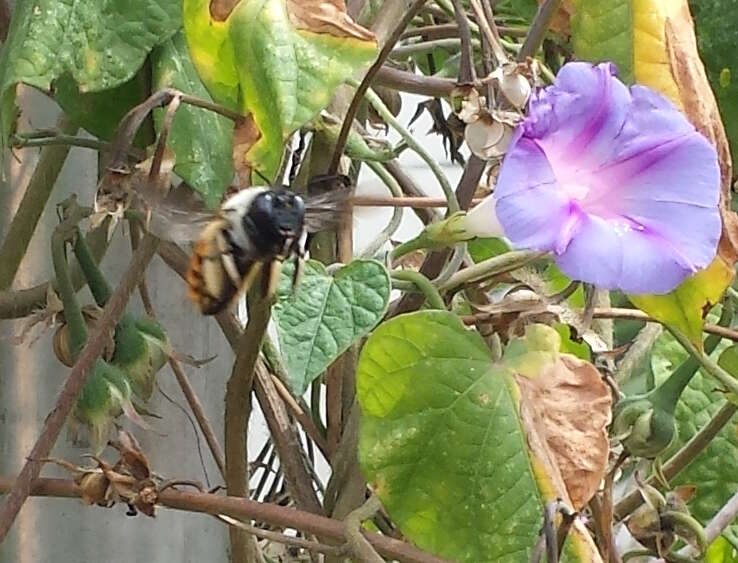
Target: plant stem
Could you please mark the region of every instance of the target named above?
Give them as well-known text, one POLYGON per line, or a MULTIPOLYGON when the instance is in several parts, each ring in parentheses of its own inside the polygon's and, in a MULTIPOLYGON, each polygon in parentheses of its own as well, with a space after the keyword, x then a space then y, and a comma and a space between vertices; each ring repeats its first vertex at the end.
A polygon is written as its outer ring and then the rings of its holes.
POLYGON ((425 295, 426 300, 431 308, 436 309, 445 310, 446 306, 443 299, 438 291, 428 278, 419 272, 412 270, 393 270, 391 274, 392 279, 411 282, 425 295))
POLYGON ((366 98, 384 121, 398 133, 411 149, 415 151, 429 167, 440 184, 448 203, 449 212, 453 213, 459 210, 459 204, 454 191, 438 163, 392 114, 376 93, 369 89, 365 93, 366 98))
POLYGON ((348 543, 355 557, 364 563, 384 563, 384 559, 377 553, 361 532, 361 526, 362 522, 374 516, 381 508, 381 504, 379 500, 376 496, 371 496, 365 503, 348 514, 345 520, 345 535, 348 543))
MULTIPOLYGON (((398 229, 402 220, 403 213, 401 207, 395 207, 391 218, 389 222, 371 242, 365 247, 360 256, 370 258, 374 256, 398 229)), ((366 162, 369 167, 383 182, 388 188, 394 197, 402 197, 402 191, 399 185, 395 179, 386 169, 382 164, 374 162, 366 162)))
MULTIPOLYGON (((248 295, 248 321, 236 347, 236 357, 231 374, 226 387, 224 424, 225 422, 226 487, 230 496, 249 498, 248 482, 249 478, 247 460, 247 442, 248 422, 251 411, 251 394, 255 373, 255 367, 270 317, 270 300, 261 297, 260 276, 248 295)), ((231 563, 251 563, 256 560, 257 547, 254 538, 243 530, 230 527, 231 563)))
MULTIPOLYGON (((340 542, 345 541, 345 524, 339 521, 292 508, 274 504, 262 503, 242 498, 205 493, 180 491, 169 488, 158 496, 159 505, 170 509, 214 515, 223 514, 243 520, 254 520, 282 528, 291 528, 340 542)), ((406 542, 374 532, 361 531, 369 542, 380 554, 391 560, 397 560, 409 563, 450 563, 444 559, 423 551, 406 542)), ((35 496, 70 498, 80 498, 82 490, 72 480, 58 479, 36 479, 28 485, 35 496)), ((0 494, 14 488, 14 479, 7 477, 0 477, 0 494)))
POLYGON ((4 540, 18 513, 31 491, 32 483, 39 475, 42 465, 39 460, 49 457, 50 452, 59 436, 61 429, 72 409, 96 361, 108 343, 108 336, 123 313, 129 298, 141 275, 155 253, 158 242, 153 236, 147 235, 134 255, 129 267, 98 321, 94 332, 81 352, 70 372, 54 407, 45 420, 43 428, 9 494, 0 507, 0 544, 4 540))
POLYGON ((190 408, 208 445, 214 460, 223 478, 226 479, 225 455, 212 427, 205 413, 204 409, 187 376, 178 361, 170 357, 169 360, 170 366, 190 408))
MULTIPOLYGON (((11 286, 44 209, 70 150, 71 146, 50 146, 42 149, 35 169, 6 235, 0 247, 0 290, 6 290, 11 286)), ((62 116, 57 125, 60 130, 65 133, 75 133, 79 127, 66 116, 62 116)))
POLYGON ((493 276, 512 271, 521 267, 532 261, 545 255, 544 253, 533 251, 513 251, 482 261, 468 268, 463 269, 452 276, 438 288, 441 292, 451 290, 466 284, 482 280, 493 276))
POLYGON ((102 307, 108 302, 113 292, 112 288, 105 277, 102 273, 84 237, 78 229, 74 247, 74 252, 81 269, 86 278, 89 287, 97 304, 102 307))
POLYGON ((547 30, 553 17, 559 8, 562 0, 545 0, 539 7, 536 15, 530 27, 527 35, 517 57, 519 61, 525 61, 527 57, 533 56, 540 46, 547 30))
POLYGON ((721 367, 713 360, 701 351, 686 337, 678 331, 667 327, 674 337, 697 361, 705 372, 716 379, 731 393, 738 395, 738 381, 721 367))
MULTIPOLYGON (((389 56, 394 46, 401 36, 407 26, 427 0, 416 0, 413 4, 407 8, 398 2, 395 8, 401 10, 403 14, 385 41, 377 58, 365 75, 361 82, 356 88, 355 94, 346 111, 340 132, 336 142, 327 174, 335 174, 338 170, 340 160, 351 128, 365 94, 374 78, 381 69, 384 62, 389 56)), ((383 6, 383 10, 392 10, 394 6, 383 6)))
POLYGON ((55 274, 57 281, 57 290, 64 307, 64 316, 69 331, 70 341, 70 351, 72 359, 76 361, 79 354, 84 346, 87 339, 87 328, 70 276, 66 253, 67 234, 70 230, 69 226, 62 223, 55 230, 51 239, 51 251, 55 274))
MULTIPOLYGON (((0 291, 0 319, 8 319, 21 318, 29 315, 36 309, 41 308, 45 305, 49 281, 27 289, 0 291)), ((107 220, 99 228, 89 232, 86 236, 94 254, 99 261, 107 249, 108 242, 106 236, 107 220)), ((85 285, 84 277, 80 270, 79 265, 74 263, 71 273, 73 285, 76 292, 85 285)), ((51 284, 55 287, 56 282, 52 280, 51 284)))

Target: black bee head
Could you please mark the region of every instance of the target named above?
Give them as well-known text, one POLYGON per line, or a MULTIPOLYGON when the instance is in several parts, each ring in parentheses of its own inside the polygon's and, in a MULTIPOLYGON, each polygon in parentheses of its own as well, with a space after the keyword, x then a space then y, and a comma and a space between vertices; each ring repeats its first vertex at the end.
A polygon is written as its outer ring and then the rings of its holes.
POLYGON ((243 219, 244 228, 249 235, 251 241, 259 252, 265 255, 284 255, 295 240, 301 237, 304 229, 305 205, 301 197, 288 191, 267 190, 255 197, 243 219))

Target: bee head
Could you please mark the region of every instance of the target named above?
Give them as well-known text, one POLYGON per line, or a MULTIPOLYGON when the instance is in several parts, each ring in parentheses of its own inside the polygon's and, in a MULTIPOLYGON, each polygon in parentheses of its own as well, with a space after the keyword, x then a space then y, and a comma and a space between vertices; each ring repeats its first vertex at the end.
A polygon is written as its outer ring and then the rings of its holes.
POLYGON ((303 199, 299 196, 287 191, 266 190, 255 197, 243 219, 243 226, 246 232, 250 235, 250 239, 260 252, 267 254, 284 255, 295 240, 301 237, 304 229, 305 207, 303 199))

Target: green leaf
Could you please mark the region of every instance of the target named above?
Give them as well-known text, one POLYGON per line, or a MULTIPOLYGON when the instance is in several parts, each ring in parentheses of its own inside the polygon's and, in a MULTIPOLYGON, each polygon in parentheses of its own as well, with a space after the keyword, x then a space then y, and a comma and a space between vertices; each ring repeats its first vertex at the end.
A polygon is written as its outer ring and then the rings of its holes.
MULTIPOLYGON (((368 333, 383 317, 388 306, 391 287, 389 275, 383 265, 373 260, 356 260, 342 268, 333 276, 327 274, 324 267, 318 262, 310 261, 295 294, 281 300, 273 307, 273 316, 276 321, 281 354, 284 359, 289 379, 286 383, 297 396, 303 394, 310 383, 357 340, 368 333)), ((288 269, 284 274, 291 275, 288 269)))
POLYGON ((673 291, 665 295, 628 295, 631 302, 640 309, 661 322, 684 333, 694 344, 701 348, 702 342, 703 314, 706 309, 718 302, 723 293, 730 283, 733 277, 733 270, 722 259, 717 258, 710 266, 687 279, 673 291))
MULTIPOLYGON (((132 79, 114 88, 99 92, 80 93, 77 85, 71 75, 65 73, 54 82, 54 97, 69 118, 85 130, 103 140, 111 140, 115 134, 122 119, 129 110, 140 103, 148 96, 149 80, 145 72, 137 72, 132 79)), ((140 128, 134 141, 136 146, 144 148, 154 140, 144 138, 152 133, 144 128, 140 128)))
POLYGON ((738 163, 738 61, 735 55, 736 38, 735 31, 738 24, 738 15, 735 4, 732 0, 690 0, 690 6, 696 25, 698 48, 702 59, 705 65, 710 83, 716 96, 722 119, 730 143, 733 161, 738 163))
POLYGON ((635 50, 633 36, 633 4, 631 0, 574 0, 574 12, 570 23, 573 48, 578 58, 593 62, 612 61, 617 64, 619 77, 627 84, 634 82, 634 54, 635 50))
MULTIPOLYGON (((218 206, 225 191, 233 178, 232 139, 234 125, 232 121, 211 111, 182 104, 174 118, 168 140, 175 155, 175 172, 202 196, 209 208, 214 208, 218 206)), ((190 59, 184 36, 181 32, 163 44, 152 53, 154 88, 172 87, 203 99, 211 100, 190 59)), ((161 109, 154 113, 157 131, 161 126, 165 110, 161 109)))
POLYGON ((4 147, 12 130, 15 114, 15 85, 21 82, 49 91, 53 81, 68 72, 78 85, 81 92, 90 92, 110 89, 129 81, 139 69, 152 48, 174 34, 181 25, 181 0, 110 0, 103 2, 62 2, 55 0, 29 0, 17 3, 8 35, 0 56, 0 148, 4 147))
POLYGON ((327 106, 338 87, 358 70, 372 61, 376 54, 376 44, 371 33, 336 12, 332 17, 318 11, 318 2, 287 0, 240 1, 223 22, 213 20, 209 8, 209 0, 184 0, 185 29, 193 61, 202 79, 216 100, 234 107, 249 117, 258 134, 243 142, 243 154, 235 168, 255 168, 269 178, 273 177, 280 165, 285 140, 327 106))
POLYGON ((705 557, 705 563, 738 563, 738 550, 726 539, 722 536, 719 536, 709 547, 705 557))
MULTIPOLYGON (((362 409, 359 456, 362 471, 394 521, 408 538, 424 549, 458 562, 527 561, 539 535, 544 504, 558 494, 545 461, 529 450, 529 432, 533 432, 521 410, 521 389, 507 363, 494 363, 483 339, 474 331, 466 329, 456 315, 445 311, 422 311, 394 317, 377 328, 364 345, 357 368, 357 395, 362 409)), ((555 357, 556 333, 542 326, 528 339, 521 339, 513 353, 517 365, 533 366, 541 359, 555 357), (525 359, 526 348, 535 352, 538 358, 531 362, 525 359)), ((599 560, 590 549, 587 556, 579 555, 586 541, 575 528, 573 544, 577 546, 567 560, 599 560)))
POLYGON ((501 238, 477 238, 470 240, 467 244, 467 249, 473 261, 477 263, 493 257, 498 256, 510 251, 509 245, 501 238))

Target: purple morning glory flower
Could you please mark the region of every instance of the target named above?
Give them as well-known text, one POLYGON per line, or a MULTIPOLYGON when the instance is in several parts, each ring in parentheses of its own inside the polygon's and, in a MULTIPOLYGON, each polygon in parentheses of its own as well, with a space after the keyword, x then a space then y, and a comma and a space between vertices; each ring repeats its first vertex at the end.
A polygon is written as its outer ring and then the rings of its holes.
POLYGON ((718 209, 720 177, 716 150, 666 98, 648 88, 636 85, 629 88, 616 78, 613 64, 567 63, 559 72, 554 84, 531 96, 528 116, 518 128, 502 164, 494 194, 495 212, 506 236, 515 246, 553 252, 557 265, 570 277, 607 289, 619 289, 629 293, 667 293, 692 273, 707 266, 714 259, 721 230, 721 221, 718 209))

